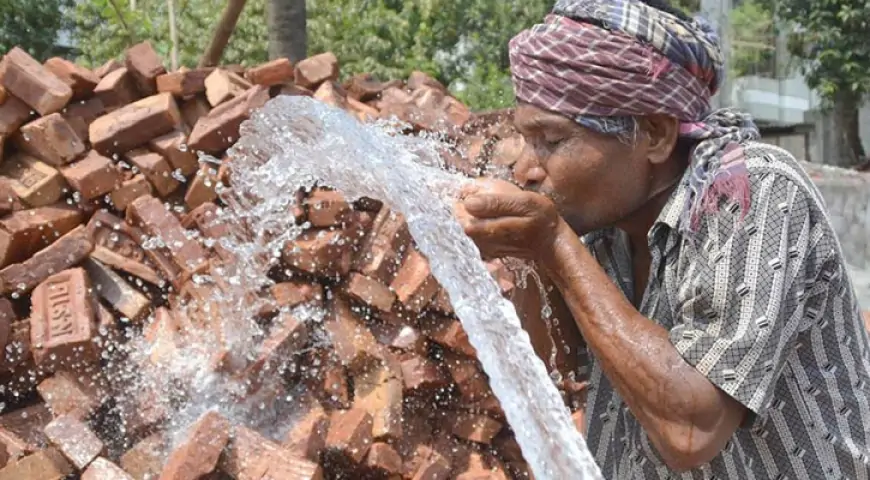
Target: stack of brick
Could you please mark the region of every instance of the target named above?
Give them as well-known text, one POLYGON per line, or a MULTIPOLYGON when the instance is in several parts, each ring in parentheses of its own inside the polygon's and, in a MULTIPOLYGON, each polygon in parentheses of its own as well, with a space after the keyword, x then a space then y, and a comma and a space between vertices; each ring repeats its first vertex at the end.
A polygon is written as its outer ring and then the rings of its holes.
MULTIPOLYGON (((351 112, 362 121, 396 117, 410 124, 409 131, 444 131, 461 152, 444 151, 446 165, 479 174, 490 157, 509 167, 523 141, 505 125, 505 111, 475 116, 432 78, 417 72, 406 81, 380 82, 364 74, 338 84, 338 59, 326 52, 292 65, 286 58, 245 70, 235 67, 168 71, 147 41, 126 50, 123 62, 113 60, 92 71, 56 57, 41 64, 17 47, 7 53, 0 64, 0 355, 0 480, 58 479, 77 474, 84 479, 252 479, 386 478, 432 479, 529 478, 528 469, 466 335, 399 214, 373 200, 349 203, 338 193, 321 187, 306 194, 287 222, 307 222, 313 227, 284 248, 270 288, 250 294, 264 306, 255 319, 268 332, 249 357, 216 344, 210 367, 230 376, 248 378, 251 395, 284 364, 300 365, 271 384, 274 398, 302 385, 306 394, 293 400, 294 422, 279 436, 231 421, 216 411, 204 412, 175 439, 166 436, 170 414, 152 399, 166 392, 136 390, 124 375, 113 375, 132 339, 145 338, 150 361, 158 363, 207 330, 221 340, 224 322, 203 306, 218 295, 221 285, 197 283, 196 276, 233 263, 233 254, 216 241, 227 234, 227 225, 212 221, 222 202, 219 185, 233 188, 225 153, 238 137, 240 124, 270 98, 279 94, 308 95, 351 112), (306 304, 327 312, 322 322, 302 322, 286 309, 306 304), (198 161, 197 151, 222 159, 219 164, 198 161)), ((507 296, 515 286, 508 270, 494 261, 489 266, 507 296)))

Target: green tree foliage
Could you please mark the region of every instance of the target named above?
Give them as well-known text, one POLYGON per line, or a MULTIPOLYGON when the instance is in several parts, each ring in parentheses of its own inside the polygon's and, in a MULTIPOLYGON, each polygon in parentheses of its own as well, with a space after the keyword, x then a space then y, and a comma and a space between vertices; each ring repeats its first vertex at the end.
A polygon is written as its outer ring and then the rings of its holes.
POLYGON ((16 46, 20 46, 30 54, 40 60, 65 53, 64 49, 57 46, 58 33, 68 26, 68 10, 72 4, 72 0, 0 0, 0 52, 5 52, 16 46))
POLYGON ((780 0, 778 14, 792 25, 788 48, 792 54, 802 60, 801 67, 809 86, 817 91, 834 113, 834 129, 840 140, 840 159, 829 159, 835 164, 854 165, 863 161, 864 152, 858 131, 858 110, 870 89, 870 43, 867 39, 867 32, 870 25, 870 3, 863 0, 780 0))
MULTIPOLYGON (((167 0, 139 0, 135 11, 130 9, 128 0, 84 0, 77 3, 74 17, 75 37, 82 55, 82 63, 92 66, 99 65, 111 58, 118 58, 126 48, 141 41, 149 40, 160 55, 168 60, 171 47, 167 0)), ((222 0, 175 0, 176 20, 179 42, 178 48, 180 65, 194 67, 206 47, 226 3, 222 0)), ((244 10, 222 59, 222 63, 252 65, 266 61, 268 57, 264 0, 248 0, 244 10)))
POLYGON ((775 44, 777 33, 772 6, 770 0, 743 0, 729 15, 732 45, 731 60, 729 72, 732 76, 737 77, 748 75, 756 75, 775 76, 775 44))

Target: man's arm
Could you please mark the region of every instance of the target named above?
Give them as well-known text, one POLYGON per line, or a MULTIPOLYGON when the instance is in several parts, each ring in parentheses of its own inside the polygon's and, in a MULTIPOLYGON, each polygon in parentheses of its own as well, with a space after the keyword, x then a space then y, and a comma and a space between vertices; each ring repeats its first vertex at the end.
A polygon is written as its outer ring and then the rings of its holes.
POLYGON ((747 415, 764 416, 776 383, 795 342, 806 302, 804 284, 817 275, 809 259, 819 232, 814 231, 805 191, 786 178, 771 174, 756 181, 752 208, 745 218, 725 210, 704 219, 702 237, 681 244, 687 263, 670 271, 680 293, 669 301, 677 322, 669 331, 641 314, 628 302, 577 237, 563 224, 552 249, 542 261, 564 296, 593 355, 598 359, 604 372, 669 466, 676 470, 687 470, 707 462, 719 453, 747 415))
POLYGON ((671 469, 678 471, 688 470, 707 462, 720 452, 743 420, 746 408, 720 390, 681 357, 669 339, 668 331, 639 313, 616 287, 577 237, 567 231, 557 243, 552 260, 547 262, 551 275, 562 293, 588 345, 605 374, 647 433, 651 441, 671 469))

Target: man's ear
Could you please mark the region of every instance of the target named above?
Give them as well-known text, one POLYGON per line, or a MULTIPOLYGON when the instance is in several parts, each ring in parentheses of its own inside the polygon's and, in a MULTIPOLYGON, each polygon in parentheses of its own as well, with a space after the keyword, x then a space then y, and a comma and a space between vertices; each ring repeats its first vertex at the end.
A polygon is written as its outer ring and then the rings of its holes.
POLYGON ((664 115, 658 114, 643 117, 639 119, 641 130, 647 133, 648 139, 648 148, 647 152, 648 160, 654 164, 659 164, 663 163, 669 159, 673 151, 677 141, 679 132, 679 122, 676 118, 664 115))

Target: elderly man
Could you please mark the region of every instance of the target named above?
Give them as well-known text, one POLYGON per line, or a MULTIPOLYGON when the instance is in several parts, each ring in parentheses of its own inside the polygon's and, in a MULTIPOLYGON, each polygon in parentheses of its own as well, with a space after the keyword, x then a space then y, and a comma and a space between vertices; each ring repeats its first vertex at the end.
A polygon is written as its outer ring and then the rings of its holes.
POLYGON ((716 38, 703 24, 634 0, 561 0, 543 23, 521 33, 510 42, 511 67, 518 103, 513 121, 528 145, 514 175, 523 190, 505 182, 482 182, 464 198, 464 227, 486 257, 514 256, 535 260, 561 293, 586 343, 592 361, 586 409, 586 440, 607 479, 857 479, 870 477, 870 374, 868 339, 839 244, 818 191, 793 157, 781 149, 755 142, 759 134, 749 116, 730 110, 710 111, 709 103, 724 73, 716 38))

